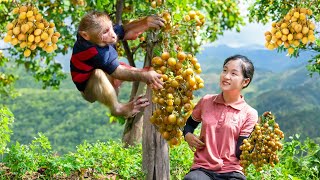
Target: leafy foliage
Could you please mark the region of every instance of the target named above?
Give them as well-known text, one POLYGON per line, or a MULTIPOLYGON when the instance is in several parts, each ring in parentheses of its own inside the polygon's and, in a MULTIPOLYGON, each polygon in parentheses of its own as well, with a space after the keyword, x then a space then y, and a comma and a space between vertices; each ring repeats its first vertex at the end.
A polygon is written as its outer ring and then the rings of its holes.
POLYGON ((8 108, 4 106, 0 106, 0 135, 1 139, 0 140, 0 154, 3 154, 5 150, 7 144, 10 140, 10 135, 12 134, 12 130, 11 127, 14 121, 14 119, 13 115, 8 108))
MULTIPOLYGON (((75 152, 71 152, 62 156, 57 156, 50 148, 50 142, 43 134, 39 134, 29 145, 23 145, 18 142, 10 147, 6 153, 0 166, 0 178, 5 179, 22 178, 63 179, 91 177, 97 179, 107 179, 112 176, 123 179, 143 179, 144 175, 142 168, 142 148, 141 144, 134 147, 124 148, 120 141, 96 142, 91 144, 86 142, 78 146, 75 152)), ((268 180, 275 179, 319 179, 320 157, 320 146, 310 139, 301 142, 298 134, 293 137, 290 137, 288 141, 284 143, 284 149, 279 155, 281 161, 272 168, 265 166, 261 172, 256 172, 253 166, 249 167, 246 175, 248 179, 264 179, 268 180)), ((193 153, 189 148, 187 143, 183 142, 180 146, 170 149, 171 179, 181 179, 188 173, 192 163, 193 153)))

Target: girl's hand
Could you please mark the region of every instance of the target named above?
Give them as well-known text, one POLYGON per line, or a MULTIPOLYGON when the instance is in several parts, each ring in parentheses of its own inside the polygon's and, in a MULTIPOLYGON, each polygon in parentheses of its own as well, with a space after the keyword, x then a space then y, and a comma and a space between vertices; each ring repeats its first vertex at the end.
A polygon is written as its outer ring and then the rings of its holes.
POLYGON ((191 133, 187 133, 185 136, 185 140, 188 144, 191 150, 194 151, 197 149, 203 149, 205 147, 205 143, 202 142, 198 137, 191 133))

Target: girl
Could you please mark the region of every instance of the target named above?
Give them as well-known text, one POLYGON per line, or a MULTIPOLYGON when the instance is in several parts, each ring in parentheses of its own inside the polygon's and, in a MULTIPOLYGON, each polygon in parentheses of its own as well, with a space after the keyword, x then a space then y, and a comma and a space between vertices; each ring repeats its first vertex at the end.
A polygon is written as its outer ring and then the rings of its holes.
POLYGON ((223 65, 223 69, 220 75, 220 81, 219 85, 222 92, 219 94, 213 94, 205 95, 197 104, 187 122, 183 132, 186 141, 194 152, 194 161, 190 172, 185 176, 184 180, 196 180, 194 179, 204 180, 237 179, 242 180, 246 179, 242 171, 242 168, 239 163, 239 159, 241 152, 239 148, 243 140, 249 136, 258 120, 258 115, 257 111, 247 104, 241 94, 242 89, 246 88, 250 83, 253 77, 254 71, 254 67, 252 63, 247 57, 240 55, 236 55, 226 59, 223 65), (193 134, 194 130, 200 123, 202 123, 200 138, 193 134))

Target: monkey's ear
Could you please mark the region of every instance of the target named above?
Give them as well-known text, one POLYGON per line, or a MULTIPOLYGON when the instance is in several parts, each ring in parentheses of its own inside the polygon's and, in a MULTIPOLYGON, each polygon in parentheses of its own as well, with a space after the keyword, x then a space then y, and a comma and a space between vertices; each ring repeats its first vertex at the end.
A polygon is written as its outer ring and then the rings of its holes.
POLYGON ((85 40, 89 41, 90 39, 90 38, 89 34, 85 31, 79 31, 79 33, 85 40))

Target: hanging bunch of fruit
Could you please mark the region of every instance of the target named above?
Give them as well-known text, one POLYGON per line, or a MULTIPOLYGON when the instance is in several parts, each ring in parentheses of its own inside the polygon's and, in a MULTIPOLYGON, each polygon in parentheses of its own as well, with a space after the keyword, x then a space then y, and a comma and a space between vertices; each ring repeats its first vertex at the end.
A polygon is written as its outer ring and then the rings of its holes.
POLYGON ((284 138, 284 133, 280 129, 279 124, 275 120, 275 116, 270 112, 265 112, 259 119, 259 123, 255 125, 254 129, 249 138, 244 140, 242 145, 240 146, 240 150, 242 150, 242 154, 240 156, 240 164, 245 170, 250 164, 254 165, 257 171, 261 171, 263 166, 268 164, 274 167, 275 164, 279 162, 279 159, 276 153, 281 150, 283 146, 280 140, 284 138))
POLYGON ((283 19, 277 22, 273 22, 272 25, 271 31, 265 32, 265 36, 266 42, 265 47, 271 50, 277 48, 282 47, 288 50, 288 54, 291 55, 295 52, 298 52, 299 48, 315 41, 315 37, 314 32, 316 27, 311 19, 312 15, 312 11, 307 8, 293 8, 287 13, 283 19))
POLYGON ((204 82, 200 75, 202 71, 200 64, 192 52, 187 52, 180 41, 184 41, 177 37, 182 35, 180 34, 185 32, 185 37, 191 39, 195 39, 200 28, 205 22, 204 15, 198 11, 194 11, 192 10, 186 14, 181 16, 184 22, 174 23, 172 12, 165 10, 160 14, 165 21, 165 26, 161 31, 159 35, 161 42, 155 57, 153 57, 151 63, 154 70, 162 75, 162 79, 164 83, 164 88, 160 90, 153 90, 152 101, 156 107, 150 119, 150 122, 155 125, 162 136, 169 143, 170 147, 179 145, 182 139, 182 129, 185 125, 187 119, 192 112, 194 105, 192 101, 194 98, 193 92, 204 87, 204 82))
POLYGON ((8 23, 6 27, 7 33, 4 39, 4 42, 10 43, 14 46, 23 49, 25 57, 29 57, 32 51, 36 51, 38 47, 47 52, 50 53, 57 49, 57 44, 59 36, 60 38, 60 33, 54 31, 55 25, 53 22, 48 22, 39 11, 36 7, 29 3, 23 5, 18 5, 13 9, 12 14, 16 17, 13 21, 8 23))

